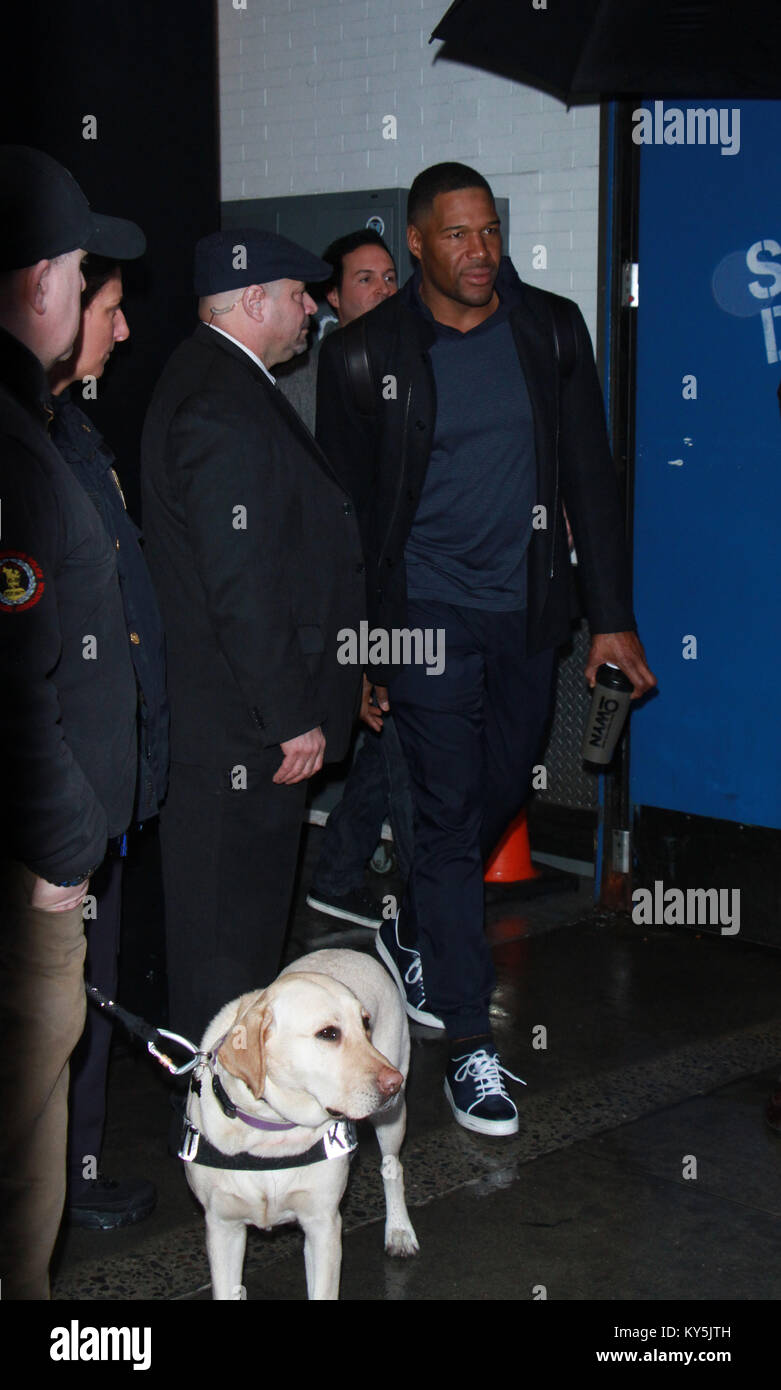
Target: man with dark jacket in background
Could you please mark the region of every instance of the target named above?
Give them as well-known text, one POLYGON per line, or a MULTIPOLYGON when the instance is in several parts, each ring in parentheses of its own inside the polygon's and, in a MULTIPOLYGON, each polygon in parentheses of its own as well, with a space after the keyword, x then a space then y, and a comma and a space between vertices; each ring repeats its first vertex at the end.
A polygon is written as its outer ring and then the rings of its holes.
POLYGON ((331 267, 293 243, 273 234, 247 229, 214 234, 198 243, 194 265, 200 324, 167 363, 147 413, 142 446, 144 530, 167 637, 172 759, 169 794, 160 817, 171 1027, 197 1040, 218 1008, 237 995, 271 982, 279 969, 291 898, 308 780, 328 758, 344 757, 358 705, 361 671, 337 661, 338 631, 357 627, 365 608, 364 564, 353 505, 313 438, 276 385, 270 369, 305 349, 307 321, 315 306, 305 291, 306 282, 326 279, 331 267))
MULTIPOLYGON (((164 633, 152 582, 141 547, 141 533, 127 511, 113 455, 90 418, 74 401, 70 384, 83 381, 90 396, 116 344, 130 337, 122 306, 122 270, 117 262, 90 254, 81 268, 85 279, 80 330, 70 358, 54 365, 49 374, 52 393, 50 436, 97 510, 115 552, 127 633, 138 690, 138 766, 133 822, 140 825, 156 816, 166 794, 168 764, 168 706, 165 685, 164 633)), ((155 1187, 145 1178, 109 1177, 100 1172, 112 1021, 94 1006, 88 1010, 84 1032, 71 1061, 68 1150, 68 1217, 73 1224, 104 1231, 139 1221, 155 1209, 155 1187)), ((117 998, 122 892, 122 871, 128 849, 127 833, 111 839, 107 855, 90 884, 90 910, 86 915, 86 977, 106 998, 117 998)))
POLYGON ((83 1029, 85 1009, 83 903, 90 877, 103 860, 108 838, 125 830, 131 816, 136 775, 136 689, 119 588, 115 551, 93 506, 47 436, 49 390, 44 371, 70 354, 79 326, 84 251, 125 258, 142 254, 145 238, 134 224, 93 214, 73 177, 57 162, 36 150, 7 145, 0 150, 0 497, 2 501, 2 541, 0 545, 0 678, 2 682, 2 860, 0 878, 0 1212, 0 1271, 3 1299, 48 1299, 48 1267, 64 1204, 69 1057, 83 1029))
POLYGON ((636 635, 620 500, 606 434, 601 393, 586 326, 575 304, 521 283, 502 251, 500 224, 490 187, 478 172, 459 164, 442 164, 422 172, 413 183, 408 202, 408 245, 420 266, 398 294, 325 342, 319 358, 317 438, 358 506, 367 557, 370 631, 399 634, 405 628, 445 638, 444 669, 437 675, 424 664, 385 657, 379 637, 369 671, 382 710, 392 707, 412 780, 416 816, 413 867, 399 916, 380 928, 376 947, 406 997, 409 1016, 447 1031, 450 1048, 444 1089, 458 1124, 481 1133, 507 1136, 518 1131, 518 1112, 506 1091, 488 1010, 495 975, 484 931, 484 862, 525 800, 550 708, 555 649, 568 638, 575 608, 563 504, 571 521, 593 639, 585 676, 592 683, 602 661, 614 661, 632 680, 636 697, 655 683, 636 635), (557 362, 554 309, 569 322, 575 360, 566 376, 557 362), (368 371, 360 372, 362 338, 369 355, 368 371))

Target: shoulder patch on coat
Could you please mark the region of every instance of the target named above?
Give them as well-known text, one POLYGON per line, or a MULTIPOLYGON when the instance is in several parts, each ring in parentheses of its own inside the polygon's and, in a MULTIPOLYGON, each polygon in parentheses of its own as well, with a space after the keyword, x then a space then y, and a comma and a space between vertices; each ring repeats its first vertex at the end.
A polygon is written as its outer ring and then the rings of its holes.
POLYGON ((41 568, 34 558, 22 552, 2 551, 0 555, 0 612, 21 612, 37 604, 43 596, 45 585, 41 568))

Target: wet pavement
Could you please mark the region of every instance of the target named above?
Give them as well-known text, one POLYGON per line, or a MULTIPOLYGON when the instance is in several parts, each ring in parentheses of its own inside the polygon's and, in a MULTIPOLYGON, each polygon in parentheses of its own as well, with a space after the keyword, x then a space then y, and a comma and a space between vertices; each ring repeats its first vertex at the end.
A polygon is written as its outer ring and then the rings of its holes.
MULTIPOLYGON (((535 896, 510 887, 488 889, 488 927, 499 980, 491 1011, 502 1061, 529 1085, 508 1084, 520 1108, 520 1134, 494 1140, 463 1131, 453 1120, 442 1090, 445 1051, 441 1035, 413 1024, 404 1166, 409 1210, 422 1247, 415 1260, 393 1261, 382 1252, 384 1211, 377 1147, 369 1124, 360 1126, 360 1147, 343 1205, 344 1247, 341 1298, 347 1301, 655 1302, 661 1305, 703 1302, 732 1305, 731 1313, 781 1297, 781 1137, 764 1124, 764 1105, 781 1066, 781 951, 690 929, 637 927, 627 915, 594 911, 592 881, 563 878, 535 896)), ((150 1177, 158 1187, 158 1209, 145 1222, 110 1234, 64 1228, 52 1283, 54 1300, 208 1301, 210 1294, 202 1215, 167 1147, 171 1087, 165 1073, 124 1039, 117 1039, 110 1077, 109 1122, 102 1166, 108 1175, 150 1177)), ((287 1226, 269 1234, 250 1230, 244 1280, 249 1300, 281 1301, 305 1299, 302 1236, 287 1226)), ((309 828, 287 958, 327 945, 372 951, 374 932, 341 925, 307 908, 304 899, 321 830, 309 828)), ((393 881, 377 878, 371 884, 378 897, 394 889, 393 881)), ((714 1309, 688 1313, 692 1322, 715 1322, 714 1309)))

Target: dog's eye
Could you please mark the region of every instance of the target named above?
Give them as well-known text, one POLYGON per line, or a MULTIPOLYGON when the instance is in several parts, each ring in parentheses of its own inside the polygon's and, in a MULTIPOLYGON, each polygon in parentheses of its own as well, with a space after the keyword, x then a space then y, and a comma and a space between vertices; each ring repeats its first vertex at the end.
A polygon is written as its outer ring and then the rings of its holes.
POLYGON ((368 1014, 364 1014, 362 1020, 364 1029, 367 1034, 370 1034, 371 1030, 371 1018, 368 1014))
POLYGON ((341 1039, 341 1031, 338 1027, 332 1026, 328 1026, 317 1032, 316 1037, 322 1040, 330 1042, 339 1042, 341 1039))

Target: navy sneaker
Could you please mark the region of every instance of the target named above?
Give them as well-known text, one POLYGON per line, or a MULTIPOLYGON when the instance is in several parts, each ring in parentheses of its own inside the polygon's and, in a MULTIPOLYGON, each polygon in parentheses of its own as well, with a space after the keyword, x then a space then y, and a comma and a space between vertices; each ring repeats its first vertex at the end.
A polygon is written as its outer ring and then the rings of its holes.
POLYGON ((445 1025, 441 1020, 427 1010, 425 993, 423 985, 420 953, 414 948, 403 947, 398 938, 398 914, 393 921, 384 921, 380 927, 375 941, 377 952, 393 977, 404 1000, 407 1014, 413 1020, 430 1028, 444 1029, 445 1025))
POLYGON ((497 1053, 481 1048, 450 1059, 447 1066, 444 1091, 457 1122, 465 1128, 487 1135, 510 1135, 518 1132, 518 1111, 504 1088, 503 1075, 525 1084, 501 1065, 497 1053))

